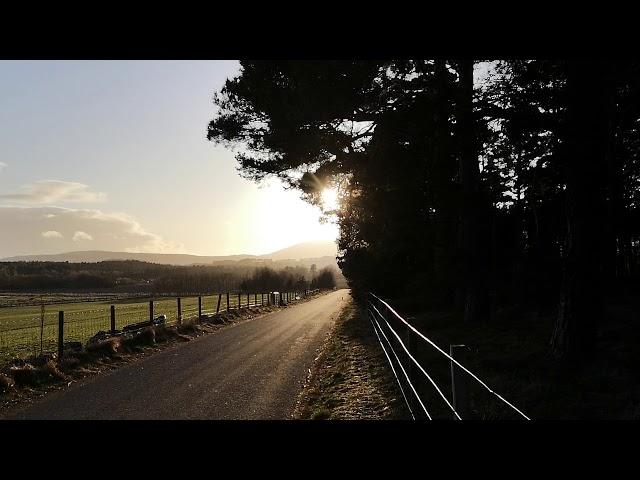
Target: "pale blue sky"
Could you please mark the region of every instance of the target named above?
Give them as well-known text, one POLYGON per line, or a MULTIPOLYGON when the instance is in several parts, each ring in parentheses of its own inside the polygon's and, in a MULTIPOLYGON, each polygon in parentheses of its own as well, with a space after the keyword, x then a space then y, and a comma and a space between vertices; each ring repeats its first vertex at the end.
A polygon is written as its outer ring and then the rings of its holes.
POLYGON ((70 250, 117 249, 156 251, 180 251, 199 254, 265 253, 300 241, 335 238, 336 227, 318 223, 319 211, 301 201, 298 194, 274 184, 261 189, 237 175, 233 153, 206 141, 206 128, 215 111, 210 98, 227 77, 236 75, 240 65, 234 61, 0 61, 0 257, 17 254, 52 253, 70 250), (294 218, 290 224, 274 223, 268 212, 286 208, 294 218))

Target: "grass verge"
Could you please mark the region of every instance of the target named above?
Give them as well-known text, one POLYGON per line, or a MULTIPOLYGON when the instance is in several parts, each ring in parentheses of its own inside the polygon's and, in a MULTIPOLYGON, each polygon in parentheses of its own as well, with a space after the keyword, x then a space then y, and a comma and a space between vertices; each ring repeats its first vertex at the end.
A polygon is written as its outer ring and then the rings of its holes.
POLYGON ((400 392, 390 371, 386 360, 369 322, 364 314, 358 310, 352 300, 341 313, 325 342, 321 353, 315 361, 304 389, 299 398, 294 415, 298 419, 330 419, 334 420, 379 419, 408 419, 409 415, 400 392))

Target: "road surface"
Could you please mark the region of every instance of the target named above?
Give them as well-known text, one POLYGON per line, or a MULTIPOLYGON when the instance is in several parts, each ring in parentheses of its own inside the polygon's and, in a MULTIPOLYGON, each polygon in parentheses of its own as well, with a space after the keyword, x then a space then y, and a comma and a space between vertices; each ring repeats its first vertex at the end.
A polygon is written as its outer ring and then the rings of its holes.
POLYGON ((8 418, 21 419, 284 419, 291 418, 297 397, 301 390, 308 372, 326 334, 348 297, 348 290, 339 290, 318 298, 231 326, 155 354, 143 360, 52 394, 23 410, 14 413, 8 418))

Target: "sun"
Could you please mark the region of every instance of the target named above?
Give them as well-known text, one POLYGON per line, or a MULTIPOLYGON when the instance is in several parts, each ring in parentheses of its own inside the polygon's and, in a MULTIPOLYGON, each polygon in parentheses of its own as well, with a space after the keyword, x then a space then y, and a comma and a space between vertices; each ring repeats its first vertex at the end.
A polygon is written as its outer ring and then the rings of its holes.
POLYGON ((325 188, 322 192, 321 197, 321 201, 323 210, 328 211, 332 211, 337 210, 339 206, 338 193, 335 188, 325 188))

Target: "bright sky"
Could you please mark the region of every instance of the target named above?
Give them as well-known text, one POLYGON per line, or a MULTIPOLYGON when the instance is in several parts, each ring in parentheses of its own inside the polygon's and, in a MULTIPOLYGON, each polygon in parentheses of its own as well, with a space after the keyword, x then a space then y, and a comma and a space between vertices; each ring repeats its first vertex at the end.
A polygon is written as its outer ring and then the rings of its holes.
POLYGON ((227 77, 236 75, 240 65, 234 61, 0 61, 0 257, 22 254, 53 253, 75 250, 114 250, 193 253, 207 255, 262 254, 303 241, 336 239, 337 226, 319 223, 319 210, 301 201, 297 192, 285 190, 276 182, 261 187, 238 176, 233 153, 206 140, 206 128, 215 111, 211 98, 227 77))

